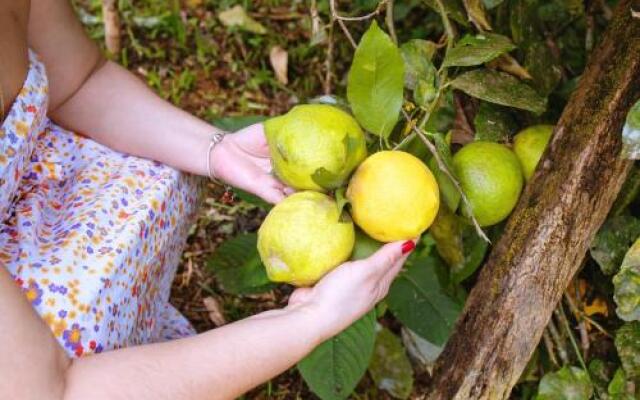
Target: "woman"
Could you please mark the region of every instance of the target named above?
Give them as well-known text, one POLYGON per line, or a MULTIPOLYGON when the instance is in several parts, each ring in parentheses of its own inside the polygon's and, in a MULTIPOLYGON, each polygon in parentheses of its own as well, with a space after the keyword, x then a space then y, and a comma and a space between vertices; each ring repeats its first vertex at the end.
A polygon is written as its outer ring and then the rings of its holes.
POLYGON ((102 58, 97 47, 86 37, 67 0, 0 0, 0 266, 0 391, 2 398, 23 399, 159 399, 233 398, 289 368, 321 342, 336 334, 369 310, 384 296, 415 242, 387 244, 369 259, 341 265, 314 287, 295 290, 286 308, 267 312, 196 336, 187 321, 168 304, 169 289, 185 236, 189 218, 196 206, 196 185, 193 177, 176 171, 217 178, 275 203, 283 199, 289 189, 270 175, 270 163, 262 126, 258 124, 219 140, 213 127, 161 100, 125 70, 102 58))

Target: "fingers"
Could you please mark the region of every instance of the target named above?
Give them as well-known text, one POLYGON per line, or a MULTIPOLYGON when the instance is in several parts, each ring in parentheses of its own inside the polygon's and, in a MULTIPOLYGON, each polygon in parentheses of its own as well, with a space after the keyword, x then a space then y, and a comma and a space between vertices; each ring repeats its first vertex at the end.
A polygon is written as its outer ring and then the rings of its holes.
POLYGON ((367 259, 363 260, 368 266, 372 274, 383 276, 397 264, 401 265, 409 254, 415 247, 416 240, 415 240, 393 242, 385 245, 367 259))
POLYGON ((254 187, 255 193, 269 203, 276 204, 283 200, 289 193, 290 189, 277 179, 270 175, 262 175, 254 187))
POLYGON ((294 305, 304 303, 309 301, 312 295, 312 288, 297 288, 290 296, 288 302, 289 305, 294 305))

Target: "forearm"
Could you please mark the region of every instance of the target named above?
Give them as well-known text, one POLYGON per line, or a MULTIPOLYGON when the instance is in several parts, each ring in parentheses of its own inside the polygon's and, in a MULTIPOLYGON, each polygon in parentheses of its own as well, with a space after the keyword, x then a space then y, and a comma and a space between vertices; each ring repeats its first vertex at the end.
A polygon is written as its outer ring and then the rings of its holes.
POLYGON ((65 399, 103 398, 108 399, 190 399, 232 399, 288 369, 320 343, 320 337, 313 328, 314 316, 306 309, 300 307, 274 311, 220 328, 194 337, 176 341, 130 348, 83 358, 74 362, 67 374, 67 387, 65 399))
POLYGON ((72 96, 51 112, 52 119, 62 126, 85 135, 115 150, 164 163, 181 170, 201 175, 207 175, 206 166, 207 149, 210 138, 215 129, 209 124, 172 105, 156 95, 142 82, 131 73, 114 63, 108 61, 92 72, 84 83, 72 96))

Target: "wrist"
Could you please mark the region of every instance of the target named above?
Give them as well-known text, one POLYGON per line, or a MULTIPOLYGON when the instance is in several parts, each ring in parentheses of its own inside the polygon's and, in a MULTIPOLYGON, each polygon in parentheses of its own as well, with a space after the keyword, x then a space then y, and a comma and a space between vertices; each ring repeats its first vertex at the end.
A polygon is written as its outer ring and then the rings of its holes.
POLYGON ((335 335, 332 331, 328 318, 323 313, 317 305, 312 302, 307 302, 288 306, 284 309, 286 310, 300 320, 304 331, 308 333, 309 337, 308 339, 312 349, 318 346, 335 335))
POLYGON ((211 134, 209 138, 207 149, 206 165, 205 170, 205 176, 207 176, 212 180, 216 180, 220 178, 219 167, 219 162, 222 158, 220 155, 223 145, 223 143, 226 133, 222 131, 218 130, 214 130, 211 134))

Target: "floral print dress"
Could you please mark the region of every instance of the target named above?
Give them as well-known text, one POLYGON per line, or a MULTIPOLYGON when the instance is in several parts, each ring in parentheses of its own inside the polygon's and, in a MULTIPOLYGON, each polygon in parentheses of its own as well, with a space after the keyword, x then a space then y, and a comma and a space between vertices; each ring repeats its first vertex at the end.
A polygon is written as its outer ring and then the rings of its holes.
POLYGON ((70 356, 79 356, 127 346, 176 338, 194 334, 192 327, 168 302, 171 284, 197 201, 197 178, 182 174, 167 166, 113 151, 87 138, 59 127, 47 119, 48 85, 44 65, 30 52, 30 68, 24 85, 0 129, 0 265, 7 269, 70 356))

